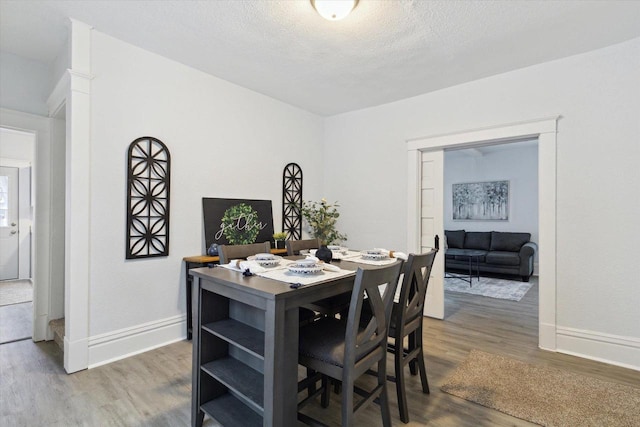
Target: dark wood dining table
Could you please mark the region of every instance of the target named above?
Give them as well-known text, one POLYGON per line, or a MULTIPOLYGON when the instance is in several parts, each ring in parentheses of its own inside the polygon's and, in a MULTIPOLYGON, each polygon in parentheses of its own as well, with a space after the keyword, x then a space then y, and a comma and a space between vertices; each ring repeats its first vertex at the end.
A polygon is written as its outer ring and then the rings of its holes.
POLYGON ((225 426, 292 426, 297 424, 297 397, 299 308, 314 301, 351 291, 357 267, 372 268, 372 265, 341 261, 333 264, 345 270, 352 270, 354 274, 293 289, 288 283, 257 276, 246 276, 239 272, 220 267, 191 269, 194 280, 193 380, 192 395, 192 426, 201 427, 205 413, 225 426))

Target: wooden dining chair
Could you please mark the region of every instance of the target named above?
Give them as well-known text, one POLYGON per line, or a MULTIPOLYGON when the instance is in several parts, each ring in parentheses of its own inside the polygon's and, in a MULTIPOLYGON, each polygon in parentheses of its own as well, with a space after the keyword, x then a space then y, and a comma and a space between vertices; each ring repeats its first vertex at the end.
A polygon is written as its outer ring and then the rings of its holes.
POLYGON ((394 355, 394 363, 395 377, 389 378, 395 381, 400 417, 404 423, 409 423, 409 418, 406 393, 405 368, 409 363, 411 375, 416 375, 419 370, 423 393, 428 394, 429 389, 424 359, 423 342, 423 314, 428 284, 437 249, 434 249, 427 253, 421 254, 410 254, 405 264, 399 299, 393 306, 389 330, 389 337, 393 339, 393 343, 388 344, 387 350, 394 355), (408 347, 404 347, 405 336, 407 337, 408 347))
MULTIPOLYGON (((392 265, 368 269, 358 268, 356 275, 347 318, 325 317, 299 329, 299 363, 309 369, 322 375, 322 387, 298 404, 300 408, 322 393, 321 403, 323 407, 328 407, 330 390, 328 377, 342 382, 342 426, 351 426, 356 412, 379 397, 383 426, 390 427, 391 423, 386 383, 386 353, 389 319, 402 262, 398 262, 392 265), (354 381, 375 365, 377 365, 378 379, 377 384, 373 390, 367 391, 355 386, 354 381), (361 328, 360 321, 363 304, 371 307, 371 317, 365 326, 361 328), (354 397, 355 393, 364 397, 356 405, 354 397), (381 294, 378 287, 386 284, 385 292, 381 294)), ((323 425, 316 420, 299 412, 299 420, 310 425, 323 425)), ((299 389, 307 389, 303 379, 299 389)))
POLYGON ((287 255, 290 256, 299 255, 301 250, 317 249, 320 248, 320 239, 316 238, 315 239, 293 240, 287 240, 286 243, 287 255))
POLYGON ((233 259, 245 259, 249 256, 261 253, 270 253, 270 242, 266 242, 242 245, 219 245, 219 259, 220 264, 228 264, 233 259))

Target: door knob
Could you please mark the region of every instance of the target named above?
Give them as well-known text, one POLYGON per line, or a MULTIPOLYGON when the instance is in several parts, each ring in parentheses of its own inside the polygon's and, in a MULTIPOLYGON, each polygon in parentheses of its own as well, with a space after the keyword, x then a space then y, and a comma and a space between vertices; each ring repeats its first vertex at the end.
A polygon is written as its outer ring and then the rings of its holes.
POLYGON ((14 230, 9 233, 12 235, 13 235, 17 233, 18 232, 14 230))
POLYGON ((14 221, 13 223, 12 221, 11 226, 16 226, 17 225, 14 221))

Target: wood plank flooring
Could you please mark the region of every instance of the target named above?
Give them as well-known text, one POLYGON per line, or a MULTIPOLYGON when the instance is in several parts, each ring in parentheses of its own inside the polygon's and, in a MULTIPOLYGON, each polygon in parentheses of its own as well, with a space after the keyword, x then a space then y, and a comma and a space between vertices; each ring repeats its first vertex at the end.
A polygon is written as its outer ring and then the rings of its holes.
MULTIPOLYGON (((62 353, 53 342, 37 343, 29 340, 0 345, 0 426, 190 426, 191 378, 191 342, 183 341, 103 366, 69 375, 62 369, 62 353)), ((542 351, 537 348, 537 285, 519 303, 463 294, 447 293, 446 299, 445 321, 425 318, 426 359, 431 395, 422 394, 418 377, 408 376, 410 426, 528 426, 532 424, 441 392, 439 386, 473 348, 502 354, 533 363, 561 368, 606 380, 640 388, 640 373, 634 371, 574 357, 542 351)), ((306 412, 332 426, 339 426, 340 396, 332 395, 331 407, 324 409, 314 402, 305 408, 306 412)), ((381 425, 378 406, 372 404, 357 416, 356 425, 370 427, 381 425)), ((398 419, 394 385, 389 382, 389 393, 394 427, 405 425, 398 419)), ((207 419, 204 426, 215 427, 217 423, 207 419)), ((361 385, 367 386, 374 378, 365 378, 361 385)))

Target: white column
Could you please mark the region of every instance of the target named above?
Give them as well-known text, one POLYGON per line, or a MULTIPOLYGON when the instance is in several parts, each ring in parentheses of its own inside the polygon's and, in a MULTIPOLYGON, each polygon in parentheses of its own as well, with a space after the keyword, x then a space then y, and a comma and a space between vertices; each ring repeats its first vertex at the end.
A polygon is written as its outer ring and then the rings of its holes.
POLYGON ((72 19, 71 26, 71 68, 69 72, 69 90, 66 102, 66 191, 65 204, 66 208, 65 229, 65 319, 64 364, 65 370, 69 373, 88 368, 89 306, 89 292, 91 284, 90 269, 90 217, 91 213, 90 196, 91 169, 90 146, 91 101, 90 97, 91 79, 90 71, 91 27, 72 19))

